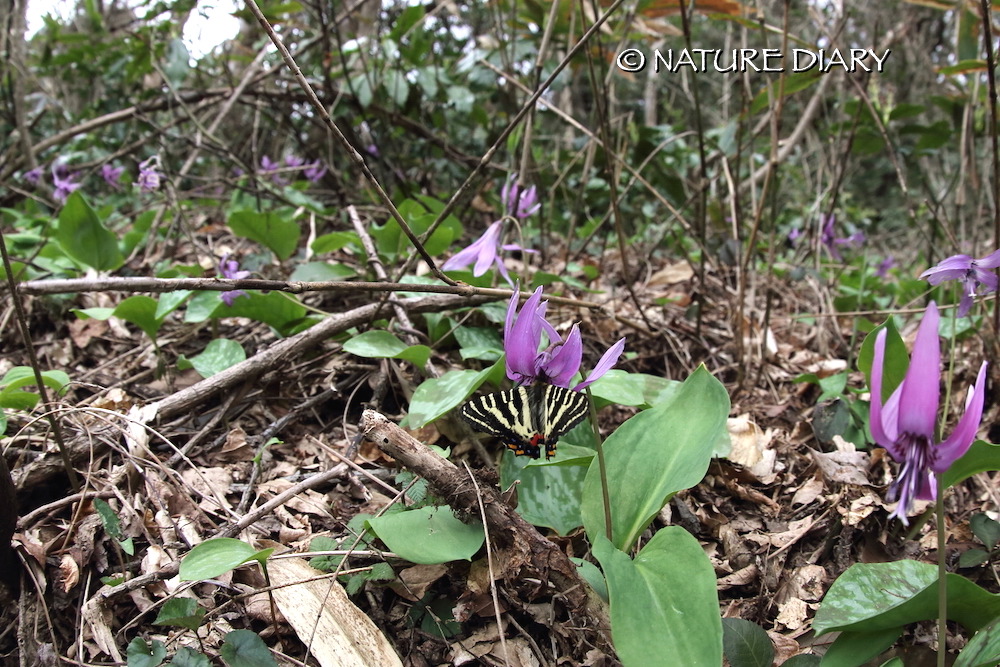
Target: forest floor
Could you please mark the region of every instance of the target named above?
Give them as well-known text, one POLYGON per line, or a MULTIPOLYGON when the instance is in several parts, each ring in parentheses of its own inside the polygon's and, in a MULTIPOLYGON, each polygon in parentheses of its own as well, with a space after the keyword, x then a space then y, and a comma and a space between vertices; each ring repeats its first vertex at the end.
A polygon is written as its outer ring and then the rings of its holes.
MULTIPOLYGON (((16 585, 7 589, 1 648, 12 664, 57 664, 56 654, 90 665, 125 659, 125 647, 135 636, 214 654, 227 631, 252 629, 285 664, 322 664, 341 647, 325 642, 318 615, 341 614, 336 623, 378 629, 405 664, 616 665, 602 631, 578 627, 566 592, 516 567, 502 567, 491 591, 484 550, 470 561, 418 566, 380 555, 376 543, 341 561, 341 579, 388 562, 389 576, 349 582, 352 605, 331 592, 330 577, 294 558, 273 560, 272 585, 317 577, 303 597, 277 596, 274 609, 260 568, 248 565, 195 585, 178 580, 178 563, 192 546, 212 536, 236 536, 281 555, 315 550, 318 536, 347 547, 358 543, 352 517, 380 512, 405 489, 400 464, 361 435, 362 410, 370 407, 397 423, 419 378, 410 363, 351 356, 330 336, 278 338, 265 323, 229 317, 207 327, 169 319, 153 344, 140 330, 119 320, 77 319, 68 309, 115 305, 122 295, 98 290, 66 296, 23 296, 35 351, 43 367, 63 369, 72 377, 72 388, 51 405, 81 481, 74 491, 45 422, 12 412, 6 455, 12 469, 18 504, 16 585), (194 356, 217 335, 241 342, 253 364, 206 379, 175 366, 180 355, 194 356), (168 597, 191 597, 209 612, 197 632, 154 623, 168 597), (105 500, 119 521, 117 537, 94 503, 105 500)), ((629 352, 618 368, 681 380, 703 363, 732 396, 730 457, 715 459, 701 483, 672 497, 646 534, 667 523, 682 526, 699 540, 716 570, 721 614, 759 623, 775 643, 777 662, 802 653, 822 653, 830 637, 813 637, 810 621, 830 584, 853 563, 936 558, 935 524, 921 515, 907 529, 889 517, 884 491, 898 468, 881 448, 859 448, 817 423, 818 384, 795 380, 806 373, 822 378, 852 368, 862 336, 852 335, 855 317, 830 313, 824 287, 811 277, 764 290, 737 305, 732 276, 709 276, 700 290, 684 265, 652 268, 651 277, 635 285, 638 306, 619 284, 594 295, 565 290, 564 295, 601 301, 617 322, 583 310, 549 304, 558 321, 582 320, 587 359, 624 334, 629 352), (697 293, 702 317, 689 316, 697 293)), ((955 570, 959 554, 976 543, 968 528, 971 514, 997 507, 993 480, 980 474, 951 491, 947 497, 948 561, 955 570)), ((412 434, 419 442, 452 447, 451 460, 481 470, 480 483, 491 480, 503 447, 489 440, 473 444, 445 418, 412 434)), ((906 665, 931 664, 936 638, 930 623, 913 627, 904 640, 906 665)), ((309 294, 307 303, 343 318, 370 303, 377 294, 309 294)), ((30 362, 8 306, 4 306, 3 371, 30 362)), ((563 536, 540 528, 541 537, 567 555, 589 556, 581 530, 563 536)), ((420 310, 454 314, 472 302, 460 296, 423 295, 420 310)), ((463 366, 457 355, 441 350, 429 362, 440 372, 463 366)), ((606 434, 635 410, 603 410, 600 427, 606 434)), ((989 567, 961 571, 993 592, 998 588, 989 567)), ((969 640, 959 626, 952 626, 953 650, 969 640)), ((854 370, 847 385, 862 390, 865 378, 854 370)), ((988 402, 984 424, 996 414, 988 402)), ((972 371, 962 368, 958 386, 972 371)), ((910 343, 913 327, 901 331, 910 343)))

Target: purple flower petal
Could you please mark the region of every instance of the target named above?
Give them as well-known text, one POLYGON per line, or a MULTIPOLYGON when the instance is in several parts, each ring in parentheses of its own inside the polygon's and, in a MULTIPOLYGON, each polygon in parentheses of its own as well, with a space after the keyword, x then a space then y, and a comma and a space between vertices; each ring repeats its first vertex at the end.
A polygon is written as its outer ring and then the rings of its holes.
POLYGON ((953 463, 964 455, 975 439, 982 416, 985 391, 985 385, 987 362, 983 361, 975 385, 968 393, 964 413, 950 436, 935 449, 931 467, 936 473, 941 474, 947 471, 953 463))
POLYGON ((583 347, 578 325, 574 324, 565 341, 557 345, 549 355, 545 355, 547 358, 543 365, 544 374, 550 384, 567 388, 569 383, 579 370, 582 360, 583 347))
POLYGON ((623 337, 607 350, 594 368, 584 381, 572 388, 578 391, 588 386, 601 377, 616 364, 624 349, 626 339, 623 337))
POLYGON ((919 277, 928 281, 933 287, 943 282, 949 280, 958 280, 964 277, 972 265, 972 258, 967 255, 961 254, 949 257, 939 263, 935 266, 923 272, 919 277))
POLYGON ((919 328, 910 364, 903 382, 901 395, 898 428, 900 432, 922 437, 931 442, 936 438, 935 427, 939 403, 940 383, 940 345, 938 335, 939 314, 935 303, 931 302, 927 307, 919 328))

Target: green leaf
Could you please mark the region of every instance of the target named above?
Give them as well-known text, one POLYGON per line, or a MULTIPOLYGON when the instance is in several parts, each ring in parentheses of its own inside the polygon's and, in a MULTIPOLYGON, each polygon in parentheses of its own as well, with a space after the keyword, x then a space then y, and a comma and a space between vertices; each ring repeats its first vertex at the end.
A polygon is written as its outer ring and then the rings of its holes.
POLYGON ((601 599, 607 602, 608 596, 607 583, 600 569, 594 564, 589 561, 574 557, 570 557, 570 561, 574 563, 579 569, 579 575, 591 586, 601 599))
POLYGON ((353 243, 359 243, 359 239, 356 232, 333 232, 317 237, 313 242, 311 247, 314 253, 318 255, 337 251, 353 243))
POLYGON ((124 300, 114 309, 114 315, 139 327, 151 339, 155 341, 158 332, 163 323, 165 316, 157 318, 158 301, 148 296, 142 295, 135 295, 124 300))
POLYGON ((857 667, 875 658, 891 646, 902 633, 903 627, 897 627, 871 632, 843 632, 834 640, 823 657, 823 667, 857 667))
POLYGON ((253 240, 267 247, 281 260, 287 260, 296 249, 301 232, 298 224, 291 219, 295 212, 286 210, 280 211, 258 212, 250 210, 243 210, 232 213, 229 218, 228 224, 233 233, 239 236, 253 240))
POLYGON ((120 540, 122 536, 119 517, 105 500, 99 498, 94 500, 94 506, 100 516, 105 532, 113 538, 120 540))
POLYGON ((357 356, 368 358, 394 358, 408 360, 418 366, 424 366, 428 361, 431 351, 427 346, 420 345, 408 346, 391 333, 383 330, 371 330, 357 335, 346 341, 343 345, 344 350, 357 356))
POLYGON ((142 638, 136 637, 128 644, 127 651, 127 667, 156 667, 162 663, 166 656, 166 648, 162 641, 154 640, 151 645, 147 644, 142 638))
POLYGON ((308 311, 299 303, 294 296, 274 291, 266 293, 248 292, 248 296, 237 298, 230 307, 223 303, 216 292, 209 295, 214 298, 215 306, 211 313, 211 317, 245 317, 268 324, 284 336, 290 334, 294 326, 302 321, 308 311))
POLYGON ((992 551, 998 542, 1000 542, 1000 524, 983 513, 975 513, 970 520, 970 526, 974 534, 981 540, 988 550, 992 551))
POLYGON ((166 77, 174 86, 179 87, 183 83, 190 71, 190 55, 182 39, 178 37, 171 40, 167 45, 165 62, 163 66, 163 70, 166 77))
POLYGON ((958 658, 954 663, 953 667, 994 667, 1000 663, 1000 619, 977 632, 962 651, 958 658))
POLYGON ((357 274, 355 270, 343 264, 323 262, 310 262, 297 266, 289 278, 290 281, 313 282, 341 281, 356 277, 357 274))
POLYGON ((604 570, 608 586, 613 643, 623 664, 633 667, 646 666, 656 667, 667 664, 689 667, 718 667, 723 661, 722 631, 715 576, 712 566, 697 540, 680 527, 669 526, 658 531, 633 560, 598 533, 592 550, 604 570))
POLYGON ((195 581, 214 578, 239 566, 255 558, 258 553, 252 546, 240 540, 233 538, 215 538, 203 542, 195 546, 182 560, 179 573, 181 581, 195 581))
POLYGON ((59 216, 59 223, 55 237, 65 254, 77 261, 98 271, 109 271, 119 268, 125 262, 115 236, 108 230, 80 192, 76 191, 70 194, 59 216))
POLYGON ((816 70, 812 69, 804 72, 793 73, 785 77, 776 80, 757 93, 750 105, 750 114, 757 114, 777 101, 779 91, 785 97, 804 89, 818 82, 823 74, 816 70))
POLYGON ((153 624, 157 625, 176 626, 185 628, 194 631, 199 627, 206 612, 205 608, 200 607, 195 599, 186 597, 174 597, 165 602, 153 624))
MULTIPOLYGON (((36 381, 33 369, 29 366, 15 366, 8 371, 0 381, 0 392, 15 389, 19 389, 25 386, 35 386, 36 381)), ((68 374, 60 370, 46 370, 41 372, 43 384, 63 396, 67 391, 71 381, 68 374)))
POLYGON ((419 564, 435 564, 458 560, 470 560, 483 544, 485 536, 482 524, 469 525, 459 521, 448 507, 426 507, 371 518, 365 524, 386 544, 389 549, 405 560, 419 564))
POLYGON ((189 290, 177 290, 179 291, 165 293, 160 295, 157 300, 157 306, 154 315, 155 318, 162 321, 165 317, 178 308, 193 292, 189 290))
POLYGON ((978 439, 970 447, 968 451, 949 468, 946 472, 941 475, 941 480, 945 488, 949 488, 958 484, 975 474, 982 472, 1000 470, 1000 445, 992 444, 978 439))
POLYGON ((193 368, 204 378, 208 378, 241 362, 246 360, 246 353, 238 342, 227 339, 219 338, 211 341, 202 353, 193 357, 189 360, 193 368))
POLYGON ((983 549, 975 548, 971 548, 961 554, 958 563, 959 568, 965 568, 976 567, 983 564, 989 560, 989 553, 983 549))
POLYGON ((418 386, 412 395, 405 426, 414 430, 445 415, 462 403, 499 368, 502 373, 503 365, 502 359, 491 367, 478 372, 473 370, 449 371, 440 377, 426 380, 418 386))
MULTIPOLYGON (((553 465, 530 465, 534 460, 516 456, 511 452, 505 452, 500 467, 501 487, 507 490, 517 479, 517 512, 532 525, 551 528, 561 535, 567 535, 582 524, 579 501, 587 471, 594 454, 592 449, 587 448, 585 458, 575 459, 575 464, 553 465)), ((562 463, 563 457, 569 455, 574 448, 561 443, 557 449, 556 459, 552 463, 562 463)), ((589 424, 585 423, 579 428, 590 429, 589 424)))
MULTIPOLYGON (((695 485, 703 478, 721 435, 725 430, 730 404, 724 387, 701 366, 684 383, 671 399, 634 416, 615 431, 604 444, 608 479, 617 481, 610 490, 613 543, 624 551, 635 542, 672 494, 695 485)), ((598 463, 595 458, 585 478, 581 509, 585 528, 592 540, 605 534, 604 507, 598 463)))
POLYGON ((722 618, 723 634, 723 647, 724 653, 731 667, 771 667, 775 653, 773 645, 765 630, 751 621, 738 618, 722 618))
POLYGON ((220 648, 220 654, 230 667, 277 667, 277 664, 264 642, 258 635, 249 630, 236 630, 226 635, 224 642, 220 648))
MULTIPOLYGON (((817 635, 835 631, 870 632, 899 628, 910 623, 937 618, 937 569, 934 565, 907 560, 888 563, 863 563, 853 565, 836 580, 824 598, 812 624, 817 635)), ((974 632, 1000 616, 1000 597, 994 596, 960 575, 948 574, 948 617, 974 632)))
POLYGON ((212 667, 208 657, 202 654, 190 647, 182 647, 176 652, 174 657, 170 663, 171 667, 212 667))

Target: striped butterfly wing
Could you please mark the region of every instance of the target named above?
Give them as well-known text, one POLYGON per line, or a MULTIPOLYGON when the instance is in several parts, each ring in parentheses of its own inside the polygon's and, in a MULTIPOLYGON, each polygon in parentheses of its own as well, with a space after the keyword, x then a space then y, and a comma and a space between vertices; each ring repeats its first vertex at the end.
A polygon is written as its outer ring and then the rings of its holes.
POLYGON ((541 447, 545 447, 546 459, 554 456, 558 439, 586 418, 589 410, 586 395, 566 388, 543 384, 536 384, 473 398, 462 407, 460 415, 475 430, 495 436, 517 455, 524 455, 537 459, 541 454, 541 447))

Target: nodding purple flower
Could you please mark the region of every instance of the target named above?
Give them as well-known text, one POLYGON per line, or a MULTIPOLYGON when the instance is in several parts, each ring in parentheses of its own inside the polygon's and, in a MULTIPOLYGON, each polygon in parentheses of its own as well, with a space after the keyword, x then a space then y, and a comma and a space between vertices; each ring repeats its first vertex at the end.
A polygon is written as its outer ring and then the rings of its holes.
POLYGON ((455 270, 474 264, 473 275, 478 277, 484 274, 491 265, 495 265, 498 271, 509 284, 514 285, 500 256, 500 250, 508 251, 537 252, 531 249, 525 249, 515 244, 502 244, 501 240, 504 220, 499 220, 492 223, 481 237, 446 261, 442 266, 442 270, 455 270))
POLYGON ((294 155, 289 155, 284 158, 284 162, 287 167, 293 169, 302 167, 305 163, 305 159, 294 155))
MULTIPOLYGON (((547 301, 542 301, 542 288, 538 287, 526 301, 521 310, 517 311, 519 294, 516 288, 509 303, 504 328, 504 347, 506 354, 506 369, 507 377, 520 385, 528 385, 538 382, 548 383, 556 386, 567 387, 581 367, 583 347, 578 325, 574 324, 565 341, 545 319, 547 301), (539 351, 543 330, 546 334, 547 346, 539 351)), ((573 387, 573 391, 580 391, 601 377, 614 366, 624 349, 626 338, 622 338, 607 350, 586 379, 573 387)))
POLYGON ((36 167, 23 174, 23 179, 31 185, 36 187, 42 178, 43 171, 42 167, 36 167))
POLYGON ((875 275, 879 278, 885 278, 887 275, 889 270, 895 266, 896 262, 893 256, 890 255, 885 257, 878 266, 875 275))
POLYGON ((516 173, 510 177, 504 185, 501 191, 501 201, 506 214, 522 220, 537 212, 540 208, 538 201, 537 188, 533 185, 525 190, 518 182, 516 173))
POLYGON ((320 161, 318 160, 305 166, 303 170, 303 173, 307 180, 313 183, 320 181, 327 172, 327 167, 320 161))
POLYGON ((788 233, 787 238, 788 244, 794 248, 796 242, 802 235, 802 231, 798 228, 794 228, 788 233))
POLYGON ((281 175, 280 171, 282 167, 281 163, 273 161, 265 154, 261 159, 261 171, 270 178, 272 182, 278 185, 287 185, 288 181, 281 175))
POLYGON ((823 217, 823 225, 821 235, 821 242, 826 247, 832 258, 837 261, 841 261, 842 257, 839 251, 840 246, 860 247, 866 240, 863 232, 856 232, 847 237, 836 237, 835 232, 836 218, 836 214, 830 214, 823 217))
POLYGON ((903 381, 883 404, 882 397, 883 370, 887 332, 883 329, 877 336, 871 373, 870 429, 875 441, 886 449, 894 460, 903 463, 899 473, 890 487, 887 498, 890 502, 898 500, 898 505, 890 516, 899 518, 905 526, 908 522, 906 516, 912 509, 914 499, 931 500, 936 499, 936 476, 946 472, 955 461, 965 454, 974 439, 982 417, 987 363, 982 363, 974 386, 967 395, 964 412, 950 436, 942 442, 936 442, 940 373, 940 347, 938 337, 939 312, 932 301, 926 310, 918 331, 910 363, 903 381))
POLYGON ((921 274, 919 278, 926 279, 932 287, 948 280, 958 280, 963 290, 958 312, 960 318, 968 314, 975 296, 997 291, 998 279, 993 269, 1000 267, 1000 249, 983 258, 975 259, 963 254, 951 256, 921 274))
POLYGON ((161 174, 157 171, 158 161, 158 156, 154 155, 139 164, 139 175, 137 181, 140 188, 143 192, 149 192, 157 190, 160 186, 161 182, 161 174))
POLYGON ((124 171, 124 167, 115 167, 108 163, 105 163, 101 169, 101 175, 108 185, 116 189, 118 188, 118 183, 124 171))
POLYGON ((66 166, 61 164, 57 165, 53 164, 51 170, 55 190, 53 195, 56 200, 64 204, 71 193, 79 188, 82 184, 73 180, 79 175, 77 173, 69 174, 66 166))
MULTIPOLYGON (((250 272, 245 270, 240 270, 238 260, 228 260, 229 255, 227 254, 220 260, 219 267, 219 272, 223 278, 227 279, 238 280, 246 279, 250 276, 250 272)), ((220 299, 228 306, 232 306, 234 301, 241 296, 249 296, 244 290, 228 290, 220 293, 220 299)))

